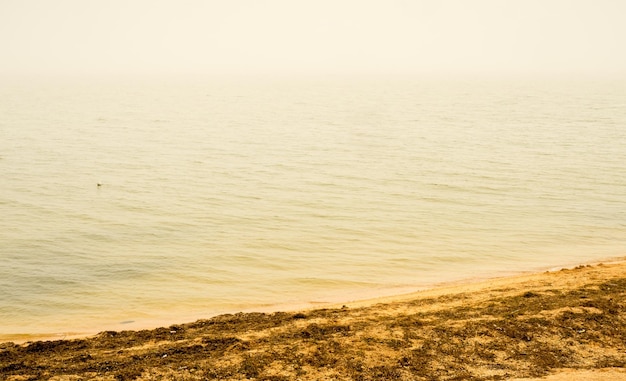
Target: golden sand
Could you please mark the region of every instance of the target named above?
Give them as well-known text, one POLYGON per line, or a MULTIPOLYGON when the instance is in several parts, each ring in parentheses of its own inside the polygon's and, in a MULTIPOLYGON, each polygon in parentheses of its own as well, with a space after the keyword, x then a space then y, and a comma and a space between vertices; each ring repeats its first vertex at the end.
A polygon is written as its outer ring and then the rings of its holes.
POLYGON ((48 379, 61 380, 273 380, 539 380, 626 380, 626 263, 612 263, 464 284, 456 284, 407 295, 297 312, 247 313, 219 316, 206 320, 151 330, 115 332, 103 332, 93 337, 69 340, 0 344, 0 380, 48 379))

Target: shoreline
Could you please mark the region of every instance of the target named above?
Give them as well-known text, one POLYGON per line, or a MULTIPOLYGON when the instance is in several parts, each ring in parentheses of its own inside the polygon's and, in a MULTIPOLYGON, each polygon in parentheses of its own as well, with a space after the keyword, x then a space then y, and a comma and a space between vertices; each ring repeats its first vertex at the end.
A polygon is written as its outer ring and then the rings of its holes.
POLYGON ((288 312, 252 312, 221 315, 191 323, 140 331, 106 331, 94 336, 70 340, 38 341, 21 344, 0 343, 0 372, 10 380, 17 380, 25 377, 71 379, 78 377, 100 380, 146 380, 155 378, 196 380, 205 379, 313 380, 324 379, 469 379, 482 380, 527 379, 552 375, 554 380, 590 379, 593 374, 605 380, 625 380, 626 374, 626 263, 622 257, 612 262, 580 265, 573 268, 489 279, 476 282, 458 282, 413 293, 288 312))
POLYGON ((561 266, 552 266, 540 267, 534 270, 525 270, 501 272, 495 274, 449 280, 420 286, 400 286, 379 288, 375 290, 355 291, 341 297, 327 297, 325 301, 314 301, 282 304, 276 303, 235 310, 230 310, 201 317, 197 315, 179 315, 168 318, 149 318, 142 321, 123 322, 101 326, 79 332, 64 331, 60 332, 0 334, 0 344, 12 342, 18 344, 40 341, 83 339, 95 336, 104 331, 127 331, 152 330, 171 325, 188 323, 198 320, 208 319, 230 314, 259 312, 263 313, 308 311, 323 308, 339 308, 344 305, 364 307, 379 303, 387 303, 404 301, 431 293, 438 294, 442 292, 455 292, 466 287, 472 288, 486 283, 499 282, 507 283, 523 277, 527 277, 547 272, 554 272, 566 269, 570 269, 580 266, 595 266, 601 264, 615 264, 626 263, 626 257, 618 256, 599 260, 571 263, 561 266))

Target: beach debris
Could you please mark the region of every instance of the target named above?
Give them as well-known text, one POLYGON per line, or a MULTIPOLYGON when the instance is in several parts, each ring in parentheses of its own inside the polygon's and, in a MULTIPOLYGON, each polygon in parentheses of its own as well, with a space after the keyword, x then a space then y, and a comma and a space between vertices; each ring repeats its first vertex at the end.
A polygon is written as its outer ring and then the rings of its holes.
POLYGON ((23 344, 0 343, 0 379, 105 379, 128 380, 181 379, 191 380, 210 379, 238 380, 247 379, 282 381, 297 379, 311 381, 324 379, 367 380, 494 380, 541 377, 565 368, 603 371, 612 368, 624 376, 626 331, 626 279, 622 265, 609 272, 599 267, 576 270, 578 282, 572 285, 570 273, 561 276, 545 275, 540 281, 523 283, 525 289, 492 287, 470 294, 425 295, 412 300, 347 309, 327 308, 294 313, 242 313, 221 315, 192 323, 139 331, 105 331, 97 336, 80 339, 32 342, 23 344))

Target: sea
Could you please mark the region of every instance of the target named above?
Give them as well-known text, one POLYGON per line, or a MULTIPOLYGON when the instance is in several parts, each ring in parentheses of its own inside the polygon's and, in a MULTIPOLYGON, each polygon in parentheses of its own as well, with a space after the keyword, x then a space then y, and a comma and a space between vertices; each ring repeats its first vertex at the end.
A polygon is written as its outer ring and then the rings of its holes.
POLYGON ((61 338, 101 331, 150 328, 242 311, 274 311, 340 303, 419 290, 445 283, 503 276, 626 258, 626 82, 605 80, 328 80, 191 81, 11 82, 0 87, 0 341, 46 337, 61 338))

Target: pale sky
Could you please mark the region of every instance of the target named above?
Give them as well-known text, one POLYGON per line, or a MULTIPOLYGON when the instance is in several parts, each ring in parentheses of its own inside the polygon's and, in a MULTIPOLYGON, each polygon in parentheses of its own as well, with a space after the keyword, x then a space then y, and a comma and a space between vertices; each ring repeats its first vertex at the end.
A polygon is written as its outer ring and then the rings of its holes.
POLYGON ((626 77, 626 0, 185 0, 0 0, 0 77, 129 76, 179 76, 218 77, 222 76, 325 75, 414 76, 515 75, 626 77))

